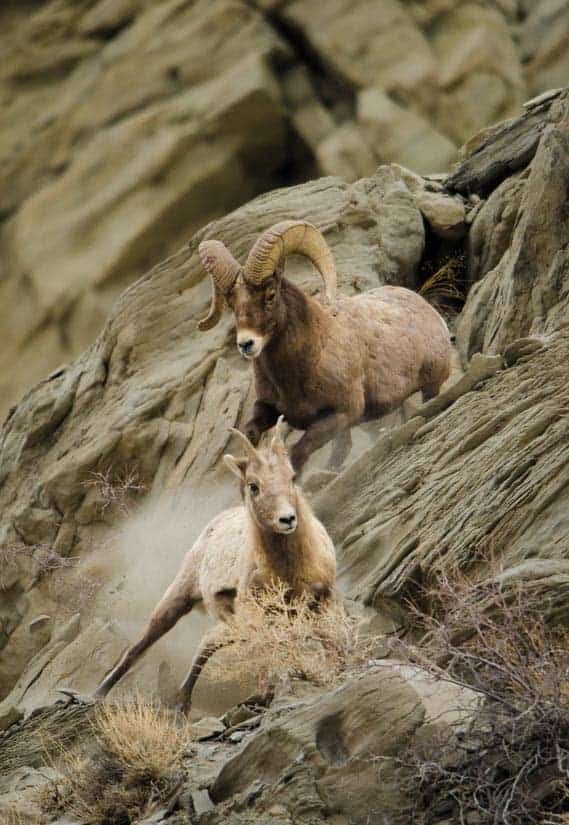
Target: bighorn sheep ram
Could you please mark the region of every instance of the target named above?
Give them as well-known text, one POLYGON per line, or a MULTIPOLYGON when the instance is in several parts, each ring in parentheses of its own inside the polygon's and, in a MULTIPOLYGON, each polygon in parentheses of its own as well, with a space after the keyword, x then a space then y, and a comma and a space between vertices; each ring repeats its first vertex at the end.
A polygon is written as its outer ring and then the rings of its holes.
POLYGON ((213 293, 209 314, 198 325, 204 331, 216 325, 226 302, 233 310, 236 320, 238 349, 245 358, 253 359, 257 398, 245 431, 252 443, 257 444, 262 433, 273 425, 281 413, 289 425, 306 432, 291 450, 292 466, 300 471, 310 454, 343 432, 346 437, 336 446, 332 464, 341 464, 350 446, 349 428, 361 422, 375 419, 398 407, 411 395, 421 389, 427 398, 435 396, 450 372, 451 340, 444 320, 420 295, 401 287, 385 286, 351 297, 336 297, 336 270, 331 252, 319 229, 304 221, 282 221, 263 233, 254 244, 243 267, 220 241, 208 240, 198 246, 202 262, 211 278, 213 293), (325 295, 319 300, 305 294, 284 276, 284 261, 291 253, 303 254, 313 262, 324 281, 325 295))
MULTIPOLYGON (((178 620, 201 601, 212 616, 224 621, 233 612, 235 599, 280 580, 285 583, 291 596, 314 595, 315 605, 330 599, 334 593, 336 564, 333 544, 324 527, 314 515, 294 480, 294 474, 282 439, 282 416, 268 446, 256 449, 242 433, 232 430, 243 442, 248 455, 241 460, 227 454, 223 460, 240 479, 244 505, 225 510, 208 524, 186 555, 178 573, 153 612, 147 626, 139 640, 125 652, 124 656, 98 687, 94 698, 102 698, 133 665, 144 652, 176 624, 178 620)), ((219 648, 221 644, 203 642, 181 687, 181 705, 186 710, 190 708, 192 690, 207 659, 219 648)))

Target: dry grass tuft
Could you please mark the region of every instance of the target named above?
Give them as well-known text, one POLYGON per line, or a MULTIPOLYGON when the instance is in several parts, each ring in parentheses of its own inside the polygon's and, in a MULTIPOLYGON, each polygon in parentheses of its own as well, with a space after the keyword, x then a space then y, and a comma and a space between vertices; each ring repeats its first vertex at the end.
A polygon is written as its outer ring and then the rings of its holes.
POLYGON ((184 776, 182 757, 189 738, 185 718, 156 704, 148 703, 138 696, 126 702, 97 708, 93 725, 94 739, 89 753, 77 750, 63 751, 60 760, 63 776, 43 802, 48 814, 63 813, 89 825, 126 825, 148 816, 176 790, 184 776))
POLYGON ((4 825, 48 825, 48 820, 44 815, 31 813, 27 814, 17 811, 4 810, 0 808, 0 822, 4 825))
POLYGON ((410 794, 419 804, 414 821, 427 825, 437 822, 442 812, 458 822, 475 822, 481 825, 541 825, 545 822, 564 821, 558 817, 569 812, 569 637, 565 627, 548 624, 543 595, 533 595, 526 584, 503 583, 498 569, 482 581, 472 581, 465 573, 441 574, 435 584, 423 593, 422 607, 411 605, 423 637, 417 645, 403 645, 399 651, 439 678, 474 689, 481 698, 481 705, 460 743, 451 734, 409 754, 406 767, 413 767, 410 794))
POLYGON ((179 763, 188 739, 185 720, 177 714, 158 705, 143 700, 139 695, 127 702, 118 704, 104 704, 97 708, 95 723, 99 733, 100 742, 107 751, 115 756, 122 766, 130 771, 133 776, 156 778, 174 770, 179 763))
POLYGON ((369 658, 372 641, 358 638, 355 626, 356 620, 348 615, 340 602, 315 607, 313 597, 305 596, 290 600, 285 584, 276 583, 270 587, 241 601, 235 614, 228 623, 213 630, 212 635, 215 641, 232 646, 231 663, 213 656, 208 665, 209 673, 217 680, 254 676, 262 689, 274 686, 292 676, 304 679, 318 685, 330 685, 336 683, 346 672, 364 664, 369 658))

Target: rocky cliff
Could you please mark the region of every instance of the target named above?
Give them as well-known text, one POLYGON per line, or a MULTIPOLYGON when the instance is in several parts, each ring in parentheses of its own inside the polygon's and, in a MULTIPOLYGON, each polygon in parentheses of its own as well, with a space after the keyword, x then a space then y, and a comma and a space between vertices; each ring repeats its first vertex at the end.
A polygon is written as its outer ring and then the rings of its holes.
MULTIPOLYGON (((335 539, 342 591, 378 636, 375 657, 334 688, 305 688, 281 696, 268 712, 229 718, 203 735, 218 738, 197 746, 184 788, 155 817, 180 822, 319 822, 409 822, 412 799, 406 777, 405 749, 445 728, 458 738, 479 699, 466 686, 437 680, 419 668, 398 664, 384 643, 409 622, 409 598, 449 570, 466 571, 536 603, 546 621, 566 621, 569 566, 567 427, 569 419, 566 273, 569 268, 569 91, 547 93, 526 104, 522 114, 471 138, 457 167, 447 177, 423 177, 392 163, 353 183, 329 177, 262 195, 198 230, 184 247, 123 292, 94 343, 80 357, 33 387, 9 415, 0 437, 0 481, 2 565, 2 719, 9 727, 0 744, 17 788, 38 764, 38 724, 61 730, 91 705, 53 704, 61 687, 87 695, 133 636, 178 563, 181 554, 209 516, 236 495, 218 461, 229 442, 228 427, 241 424, 251 405, 250 372, 235 353, 229 316, 207 334, 196 329, 210 299, 196 247, 206 237, 221 238, 241 259, 260 230, 285 217, 308 218, 323 228, 338 265, 340 289, 350 294, 386 282, 417 287, 455 263, 451 307, 457 339, 457 369, 439 397, 417 407, 408 422, 382 429, 383 421, 358 433, 353 454, 337 478, 324 474, 316 456, 306 477, 315 508, 335 539)), ((119 696, 138 690, 170 702, 203 626, 193 616, 120 685, 119 696)), ((197 702, 218 714, 236 701, 235 689, 205 678, 197 702)), ((287 273, 310 291, 317 281, 304 262, 291 259, 287 273)))
POLYGON ((29 386, 80 353, 96 338, 118 293, 150 267, 172 253, 200 227, 265 190, 323 175, 338 175, 349 182, 372 174, 378 164, 398 162, 420 173, 447 171, 461 144, 482 127, 520 112, 523 101, 549 88, 565 85, 569 75, 567 2, 511 0, 465 2, 400 0, 314 3, 309 0, 205 0, 196 3, 185 0, 28 0, 2 4, 0 11, 0 96, 4 116, 0 139, 0 318, 4 344, 0 360, 0 414, 5 414, 29 386))

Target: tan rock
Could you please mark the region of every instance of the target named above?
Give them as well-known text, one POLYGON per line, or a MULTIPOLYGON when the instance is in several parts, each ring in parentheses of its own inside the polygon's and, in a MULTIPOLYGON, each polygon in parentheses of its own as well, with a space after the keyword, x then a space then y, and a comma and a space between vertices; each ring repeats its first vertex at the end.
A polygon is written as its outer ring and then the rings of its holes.
POLYGON ((420 173, 446 171, 456 155, 456 148, 450 140, 436 130, 425 118, 393 102, 385 93, 375 88, 368 88, 358 94, 357 121, 363 128, 379 162, 386 163, 395 161, 420 173))
POLYGON ((466 226, 465 222, 466 214, 464 203, 459 197, 452 198, 437 192, 424 190, 415 194, 415 202, 423 215, 435 233, 441 237, 448 239, 457 240, 466 233, 466 226))
POLYGON ((174 2, 161 4, 99 3, 83 16, 68 11, 59 18, 53 2, 20 26, 19 40, 53 26, 53 38, 47 39, 41 66, 29 70, 45 72, 46 60, 56 59, 62 38, 71 50, 70 31, 76 32, 81 49, 72 59, 81 66, 62 80, 56 97, 40 91, 15 68, 0 81, 0 89, 19 90, 4 106, 9 126, 0 136, 2 210, 12 215, 2 228, 0 250, 6 275, 0 285, 0 306, 14 308, 0 315, 9 340, 0 357, 0 412, 5 412, 29 384, 90 343, 121 288, 174 249, 200 225, 266 188, 287 155, 287 128, 279 87, 268 60, 269 53, 287 50, 260 15, 245 4, 220 0, 184 6, 174 2), (119 31, 108 43, 91 36, 104 29, 119 31), (261 117, 267 121, 263 129, 256 128, 261 117), (131 26, 120 28, 136 13, 131 26))
POLYGON ((312 814, 331 809, 357 825, 369 822, 369 810, 380 810, 391 822, 403 825, 409 822, 411 801, 404 790, 406 770, 400 759, 423 726, 430 726, 434 721, 448 731, 459 731, 479 702, 474 693, 452 685, 442 686, 419 671, 390 662, 372 668, 336 689, 275 712, 237 755, 225 762, 210 790, 210 795, 217 806, 219 821, 230 810, 230 798, 237 793, 246 794, 261 783, 271 789, 256 806, 257 815, 261 816, 276 804, 285 806, 293 813, 300 813, 310 800, 312 814), (381 782, 377 782, 379 763, 381 767, 381 782))
POLYGON ((463 142, 472 134, 495 120, 517 113, 524 99, 525 87, 520 59, 506 21, 500 11, 478 3, 466 3, 456 6, 437 24, 431 44, 437 59, 439 82, 443 92, 437 104, 438 121, 443 131, 459 143, 463 142))
POLYGON ((375 85, 388 91, 395 91, 409 95, 420 85, 426 93, 429 84, 433 84, 435 68, 430 48, 422 32, 415 26, 404 5, 395 0, 387 0, 379 4, 371 0, 358 0, 351 2, 344 0, 329 0, 325 3, 315 4, 309 0, 296 0, 286 6, 283 12, 285 18, 300 27, 305 37, 337 74, 358 88, 375 85))
POLYGON ((529 89, 532 94, 538 94, 551 88, 565 85, 569 76, 569 53, 567 46, 569 39, 569 3, 565 0, 539 0, 528 8, 528 14, 520 29, 520 52, 525 64, 525 71, 529 89))
POLYGON ((323 174, 337 174, 345 180, 351 182, 368 175, 372 174, 377 165, 376 155, 366 140, 364 134, 355 122, 347 122, 335 130, 316 147, 316 158, 323 174))

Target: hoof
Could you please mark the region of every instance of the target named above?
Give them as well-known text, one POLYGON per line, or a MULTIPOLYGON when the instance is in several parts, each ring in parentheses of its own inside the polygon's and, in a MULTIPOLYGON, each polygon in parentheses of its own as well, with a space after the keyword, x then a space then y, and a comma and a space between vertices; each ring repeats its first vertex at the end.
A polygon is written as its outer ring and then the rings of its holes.
POLYGON ((64 688, 58 688, 57 692, 67 696, 69 700, 69 704, 75 703, 76 704, 92 704, 95 700, 93 696, 83 695, 72 689, 63 687, 64 688))

